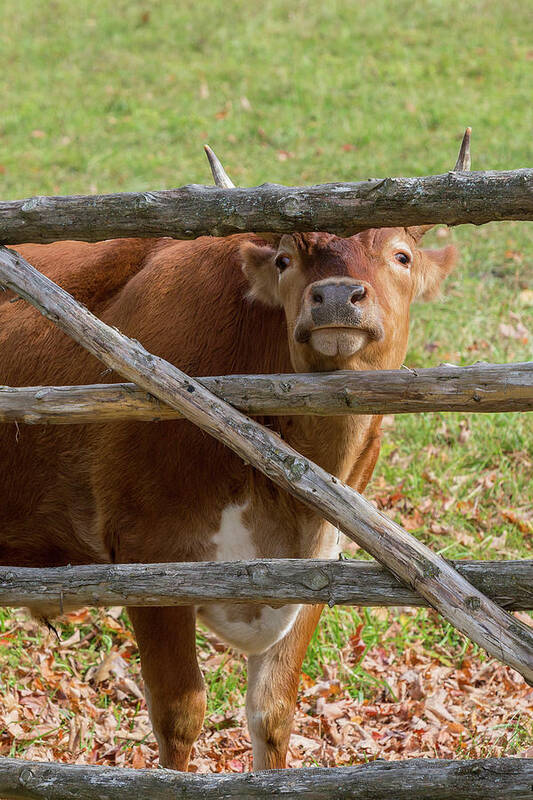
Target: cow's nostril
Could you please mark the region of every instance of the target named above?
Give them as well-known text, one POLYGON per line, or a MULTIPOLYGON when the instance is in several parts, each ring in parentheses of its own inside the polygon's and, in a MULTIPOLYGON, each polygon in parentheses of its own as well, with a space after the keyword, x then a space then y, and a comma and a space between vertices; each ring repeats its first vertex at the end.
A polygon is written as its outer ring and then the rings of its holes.
POLYGON ((364 286, 360 285, 353 290, 350 300, 353 305, 364 298, 366 294, 366 290, 364 286))
POLYGON ((315 304, 319 304, 323 303, 324 298, 322 292, 315 290, 312 295, 312 299, 315 304))

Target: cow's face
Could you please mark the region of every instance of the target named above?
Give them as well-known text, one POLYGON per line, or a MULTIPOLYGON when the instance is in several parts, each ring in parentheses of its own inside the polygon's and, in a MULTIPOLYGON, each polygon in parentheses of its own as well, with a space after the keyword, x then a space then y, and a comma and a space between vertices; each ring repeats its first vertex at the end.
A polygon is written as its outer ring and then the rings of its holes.
POLYGON ((291 357, 294 369, 301 371, 377 368, 398 368, 403 361, 407 346, 410 303, 417 297, 429 298, 437 293, 441 282, 456 263, 455 247, 432 251, 419 249, 418 243, 423 233, 421 228, 371 229, 346 239, 323 233, 294 234, 268 238, 269 244, 244 243, 241 252, 244 270, 250 286, 249 295, 251 300, 283 308, 286 316, 291 357))

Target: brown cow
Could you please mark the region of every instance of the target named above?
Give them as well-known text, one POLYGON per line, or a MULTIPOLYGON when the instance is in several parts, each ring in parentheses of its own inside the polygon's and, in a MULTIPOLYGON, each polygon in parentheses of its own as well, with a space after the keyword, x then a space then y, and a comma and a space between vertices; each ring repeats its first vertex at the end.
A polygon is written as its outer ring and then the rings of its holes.
MULTIPOLYGON (((236 235, 221 239, 205 237, 189 242, 170 240, 115 240, 92 244, 76 242, 20 246, 22 255, 102 318, 191 375, 398 368, 406 355, 410 302, 416 297, 432 296, 455 263, 455 248, 433 251, 418 249, 423 228, 373 229, 346 239, 323 233, 276 236, 236 235)), ((181 421, 19 428, 0 426, 1 562, 6 565, 45 566, 99 562, 145 562, 330 557, 338 555, 337 533, 332 526, 191 423, 181 421)), ((302 660, 322 608, 218 604, 196 607, 130 609, 140 651, 148 703, 163 766, 186 770, 192 746, 203 723, 206 691, 195 653, 196 616, 225 641, 248 655, 247 713, 256 769, 284 767, 302 660)), ((0 383, 11 385, 102 383, 104 366, 30 307, 21 303, 9 304, 9 292, 0 306, 0 383)), ((361 492, 372 474, 380 447, 380 418, 367 416, 315 417, 295 416, 266 420, 290 445, 361 492)))

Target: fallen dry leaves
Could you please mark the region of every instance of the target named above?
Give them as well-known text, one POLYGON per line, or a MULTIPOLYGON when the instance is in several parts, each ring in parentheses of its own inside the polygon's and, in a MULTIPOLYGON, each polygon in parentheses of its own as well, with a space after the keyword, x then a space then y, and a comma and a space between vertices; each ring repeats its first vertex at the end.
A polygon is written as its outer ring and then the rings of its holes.
MULTIPOLYGON (((511 508, 497 469, 488 469, 471 478, 467 475, 456 475, 444 486, 431 470, 424 471, 422 477, 425 483, 425 498, 416 503, 405 488, 405 480, 401 480, 391 488, 382 475, 374 478, 369 499, 377 508, 384 511, 409 531, 418 531, 422 534, 447 535, 470 550, 475 545, 486 548, 493 553, 492 557, 504 555, 509 558, 521 557, 507 542, 508 533, 519 533, 523 542, 528 542, 533 532, 533 509, 530 502, 511 508), (439 521, 443 513, 451 510, 461 515, 461 522, 453 527, 439 521), (460 526, 466 523, 475 531, 475 535, 467 534, 460 526), (466 496, 462 498, 463 486, 469 480, 472 485, 466 496), (493 531, 505 528, 497 537, 493 531)), ((526 450, 508 455, 517 463, 524 474, 532 474, 533 465, 529 454, 526 450)), ((412 460, 413 455, 402 456, 394 449, 388 457, 391 465, 400 470, 407 469, 412 460)), ((461 421, 456 439, 462 444, 468 442, 471 432, 467 421, 461 421)), ((442 461, 446 461, 446 450, 430 445, 423 449, 431 456, 442 461)), ((453 435, 449 430, 445 420, 437 431, 445 441, 453 442, 453 435)), ((352 547, 348 547, 349 552, 355 552, 352 547)))
MULTIPOLYGON (((352 624, 335 656, 313 658, 313 677, 303 673, 288 757, 289 767, 355 764, 378 758, 393 760, 418 757, 467 758, 512 755, 533 756, 533 690, 515 672, 482 656, 464 639, 450 636, 434 612, 422 612, 433 634, 424 642, 415 608, 371 610, 375 633, 369 637, 368 618, 359 613, 362 622, 352 624)), ((148 717, 135 640, 120 608, 95 610, 82 609, 67 615, 68 627, 58 625, 61 641, 20 610, 0 617, 0 755, 14 755, 37 760, 139 767, 157 767, 158 750, 148 717)), ((498 469, 489 464, 476 475, 455 474, 444 483, 432 470, 447 456, 446 447, 430 444, 422 452, 430 465, 423 474, 424 496, 417 505, 401 479, 391 486, 379 475, 372 481, 370 500, 409 529, 431 537, 447 537, 471 553, 478 547, 495 557, 519 557, 508 543, 518 532, 524 544, 532 540, 533 520, 531 504, 514 505, 502 486, 498 469), (445 516, 450 508, 459 512, 451 523, 445 516)), ((212 634, 206 634, 199 648, 199 661, 209 683, 214 685, 210 710, 192 756, 191 770, 199 772, 245 771, 252 768, 251 749, 244 712, 245 660, 225 648, 212 634)), ((467 423, 453 428, 443 419, 437 432, 442 442, 467 441, 471 431, 467 423)), ((387 457, 399 475, 406 474, 414 455, 395 448, 387 457)), ((526 450, 508 455, 524 470, 531 470, 531 456, 526 450)), ((519 611, 517 615, 531 625, 531 615, 519 611)), ((357 554, 357 546, 349 542, 347 550, 357 554)))
MULTIPOLYGON (((348 671, 361 663, 367 675, 376 678, 375 695, 358 702, 347 693, 336 664, 324 665, 320 680, 303 675, 288 758, 289 766, 357 764, 378 758, 393 760, 416 757, 480 757, 530 753, 532 745, 530 720, 533 709, 533 691, 515 672, 493 661, 484 661, 467 653, 458 667, 444 666, 436 653, 428 654, 420 644, 399 652, 394 645, 376 646, 365 652, 361 624, 343 648, 341 662, 348 671)), ((136 647, 129 629, 119 618, 105 617, 115 630, 112 648, 88 668, 79 656, 91 635, 72 635, 64 642, 51 635, 42 637, 42 644, 27 647, 19 659, 2 670, 3 690, 0 696, 0 753, 38 760, 140 767, 156 767, 158 753, 142 692, 142 680, 136 658, 136 647)), ((246 728, 242 695, 232 698, 235 706, 207 716, 203 732, 195 748, 190 769, 200 772, 243 771, 251 769, 251 747, 246 728)), ((5 663, 9 649, 22 637, 35 641, 39 639, 39 624, 18 610, 5 622, 0 641, 0 656, 5 663)), ((210 637, 199 653, 204 670, 243 668, 243 661, 210 637)), ((380 610, 391 619, 385 641, 399 629, 398 613, 380 610)), ((84 610, 69 616, 87 622, 92 617, 84 610)), ((523 612, 520 616, 531 624, 531 618, 523 612)), ((415 611, 402 609, 403 618, 415 611)))

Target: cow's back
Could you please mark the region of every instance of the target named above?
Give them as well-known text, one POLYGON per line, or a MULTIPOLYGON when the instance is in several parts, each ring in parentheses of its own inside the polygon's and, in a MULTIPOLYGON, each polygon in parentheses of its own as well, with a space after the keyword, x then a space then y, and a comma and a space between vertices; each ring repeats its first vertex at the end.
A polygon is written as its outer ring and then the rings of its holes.
MULTIPOLYGON (((98 560, 164 560, 165 552, 169 558, 194 558, 197 542, 187 541, 186 517, 202 504, 206 515, 219 513, 204 498, 218 486, 225 495, 239 495, 244 477, 242 462, 209 437, 184 421, 160 423, 121 423, 104 425, 42 426, 0 425, 0 489, 3 499, 0 520, 1 562, 37 565, 92 562, 98 560), (170 546, 149 540, 150 520, 161 520, 161 515, 168 517, 170 546), (146 534, 142 535, 135 526, 142 519, 146 534)), ((76 297, 106 322, 139 340, 148 349, 194 375, 290 370, 287 353, 281 315, 244 301, 246 287, 237 256, 240 237, 230 237, 224 241, 208 238, 187 242, 164 240, 116 240, 95 244, 64 242, 51 245, 27 245, 17 248, 27 260, 76 297)), ((0 383, 13 386, 100 383, 122 380, 23 301, 9 302, 14 297, 9 292, 0 299, 0 383)))

